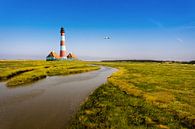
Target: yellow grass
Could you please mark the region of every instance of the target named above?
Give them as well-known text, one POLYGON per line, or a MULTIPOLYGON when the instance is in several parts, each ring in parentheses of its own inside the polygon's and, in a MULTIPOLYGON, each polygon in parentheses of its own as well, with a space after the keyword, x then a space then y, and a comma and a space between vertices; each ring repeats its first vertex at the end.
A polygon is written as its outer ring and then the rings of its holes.
POLYGON ((43 61, 0 61, 0 81, 6 81, 7 86, 11 87, 12 86, 17 86, 33 82, 44 78, 48 76, 66 75, 80 73, 98 69, 100 68, 96 66, 92 66, 85 62, 81 61, 49 61, 51 62, 43 61))

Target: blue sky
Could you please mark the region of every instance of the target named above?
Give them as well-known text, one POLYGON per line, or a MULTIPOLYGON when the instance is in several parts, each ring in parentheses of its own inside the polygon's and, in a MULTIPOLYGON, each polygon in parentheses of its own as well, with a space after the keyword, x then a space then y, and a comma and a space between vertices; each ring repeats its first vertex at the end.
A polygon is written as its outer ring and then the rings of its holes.
POLYGON ((195 59, 195 0, 0 0, 0 51, 1 59, 45 59, 49 52, 53 50, 59 53, 59 45, 60 39, 59 30, 62 25, 65 29, 66 33, 66 43, 68 52, 73 52, 81 58, 90 60, 91 59, 147 59, 170 60, 191 60, 195 59), (111 40, 105 40, 104 36, 110 36, 111 40))

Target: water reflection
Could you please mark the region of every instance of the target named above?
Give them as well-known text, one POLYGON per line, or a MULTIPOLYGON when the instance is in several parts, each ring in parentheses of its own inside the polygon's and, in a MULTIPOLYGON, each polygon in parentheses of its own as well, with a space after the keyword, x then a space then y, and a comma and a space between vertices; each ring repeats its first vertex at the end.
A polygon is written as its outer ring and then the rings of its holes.
POLYGON ((15 88, 10 88, 6 87, 4 83, 0 83, 0 125, 0 129, 64 129, 68 123, 71 117, 75 112, 78 108, 81 102, 85 100, 85 99, 93 90, 106 81, 107 77, 111 75, 117 69, 108 68, 103 66, 100 70, 81 74, 76 75, 52 77, 48 77, 45 79, 29 85, 15 88))

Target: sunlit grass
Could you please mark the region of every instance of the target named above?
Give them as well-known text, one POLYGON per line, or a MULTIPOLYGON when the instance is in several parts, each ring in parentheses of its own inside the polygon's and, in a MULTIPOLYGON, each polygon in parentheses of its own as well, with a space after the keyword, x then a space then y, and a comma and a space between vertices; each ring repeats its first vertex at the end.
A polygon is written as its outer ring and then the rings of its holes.
POLYGON ((99 69, 99 67, 97 66, 92 66, 85 62, 81 61, 52 61, 48 62, 44 61, 0 61, 0 81, 7 81, 6 85, 10 87, 12 86, 16 86, 25 84, 33 82, 44 78, 48 76, 52 76, 63 75, 73 74, 85 72, 99 69))
POLYGON ((95 63, 98 64, 114 67, 119 69, 119 71, 115 73, 110 77, 108 79, 108 83, 102 86, 95 91, 83 105, 81 109, 74 120, 70 128, 124 128, 122 129, 131 128, 173 128, 195 128, 195 95, 194 91, 195 81, 195 67, 192 65, 188 65, 173 63, 174 64, 158 63, 142 63, 124 62, 120 63, 114 62, 107 63, 95 63))

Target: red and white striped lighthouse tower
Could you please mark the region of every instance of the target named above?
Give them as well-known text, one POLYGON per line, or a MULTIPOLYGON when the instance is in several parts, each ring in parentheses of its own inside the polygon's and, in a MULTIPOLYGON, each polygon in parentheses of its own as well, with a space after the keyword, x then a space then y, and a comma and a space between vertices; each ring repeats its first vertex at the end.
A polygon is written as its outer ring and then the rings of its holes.
POLYGON ((62 27, 60 32, 61 34, 60 48, 60 58, 63 59, 67 59, 66 54, 65 40, 65 32, 63 27, 62 27))

